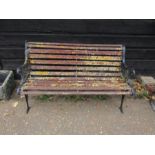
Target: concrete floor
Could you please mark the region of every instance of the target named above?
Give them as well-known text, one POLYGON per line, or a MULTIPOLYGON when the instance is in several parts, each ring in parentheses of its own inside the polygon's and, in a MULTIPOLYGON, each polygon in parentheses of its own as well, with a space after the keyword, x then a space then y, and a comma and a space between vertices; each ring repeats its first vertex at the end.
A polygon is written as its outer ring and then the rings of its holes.
POLYGON ((115 96, 109 97, 105 100, 94 99, 90 97, 84 101, 65 100, 64 97, 55 97, 50 101, 42 101, 35 98, 37 97, 31 97, 30 100, 32 107, 28 115, 25 113, 26 109, 25 99, 20 97, 14 94, 10 101, 0 101, 0 134, 64 134, 75 134, 86 134, 90 135, 95 134, 155 134, 155 112, 153 112, 147 100, 141 99, 126 98, 124 106, 124 114, 121 114, 118 108, 120 101, 120 96, 115 96))

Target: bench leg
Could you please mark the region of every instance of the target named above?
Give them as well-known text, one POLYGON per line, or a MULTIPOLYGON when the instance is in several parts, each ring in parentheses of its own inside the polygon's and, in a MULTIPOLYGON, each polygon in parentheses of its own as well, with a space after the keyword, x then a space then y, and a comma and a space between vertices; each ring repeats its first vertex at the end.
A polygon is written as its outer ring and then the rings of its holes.
POLYGON ((122 114, 123 112, 123 106, 125 95, 122 95, 121 102, 121 104, 119 108, 122 114))
POLYGON ((149 100, 150 105, 152 102, 152 96, 149 100))
POLYGON ((149 101, 150 104, 153 111, 155 111, 155 102, 152 98, 152 95, 149 101))
POLYGON ((31 107, 29 106, 28 99, 28 95, 25 95, 26 102, 27 108, 26 114, 27 112, 27 115, 31 107))

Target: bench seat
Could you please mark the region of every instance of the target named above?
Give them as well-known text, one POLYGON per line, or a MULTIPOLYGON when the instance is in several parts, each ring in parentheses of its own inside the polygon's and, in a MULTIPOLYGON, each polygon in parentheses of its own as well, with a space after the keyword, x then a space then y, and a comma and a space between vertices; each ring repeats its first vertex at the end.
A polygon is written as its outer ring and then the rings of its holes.
POLYGON ((61 94, 65 95, 74 94, 81 94, 79 95, 85 94, 89 95, 93 94, 97 95, 99 94, 110 95, 123 95, 121 94, 127 95, 131 94, 131 89, 128 85, 122 78, 104 79, 101 78, 97 80, 96 78, 94 79, 89 78, 85 79, 82 77, 77 79, 75 78, 47 78, 35 79, 31 78, 27 80, 27 82, 23 85, 22 90, 22 94, 61 94))

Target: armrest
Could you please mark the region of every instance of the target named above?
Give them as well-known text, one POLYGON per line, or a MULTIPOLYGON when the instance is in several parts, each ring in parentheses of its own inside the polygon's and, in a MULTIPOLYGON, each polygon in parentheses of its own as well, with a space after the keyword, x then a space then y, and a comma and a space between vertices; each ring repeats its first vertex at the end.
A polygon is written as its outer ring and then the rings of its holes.
POLYGON ((134 89, 133 86, 133 80, 131 79, 136 79, 136 74, 134 69, 132 68, 128 68, 128 66, 126 64, 122 63, 121 67, 123 76, 125 79, 125 80, 131 88, 132 94, 134 97, 135 95, 136 94, 134 89))
POLYGON ((122 71, 123 75, 124 78, 128 81, 130 79, 135 79, 136 77, 136 73, 134 69, 133 68, 129 68, 126 64, 122 63, 121 66, 122 71))
POLYGON ((27 62, 25 63, 21 66, 17 68, 17 73, 20 75, 21 79, 19 86, 17 89, 17 94, 20 94, 21 90, 21 88, 26 81, 29 76, 29 70, 27 62))

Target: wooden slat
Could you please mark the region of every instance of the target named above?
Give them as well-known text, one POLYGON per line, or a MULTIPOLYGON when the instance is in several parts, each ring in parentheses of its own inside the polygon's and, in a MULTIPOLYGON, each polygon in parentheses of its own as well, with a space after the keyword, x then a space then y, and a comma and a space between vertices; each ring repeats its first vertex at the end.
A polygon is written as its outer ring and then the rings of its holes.
POLYGON ((44 94, 49 95, 130 95, 131 93, 131 91, 102 91, 104 90, 100 91, 87 91, 89 90, 85 91, 63 91, 65 90, 59 91, 38 91, 40 90, 35 91, 31 90, 27 91, 28 90, 22 90, 21 94, 23 95, 27 94, 34 95, 44 95, 42 94, 46 95, 44 94))
POLYGON ((103 81, 71 81, 65 81, 67 80, 61 81, 63 80, 57 81, 53 81, 37 80, 35 81, 34 79, 32 82, 32 80, 25 83, 23 89, 33 89, 37 88, 42 90, 41 88, 49 90, 57 89, 61 89, 61 88, 65 90, 67 89, 68 90, 72 89, 73 90, 80 90, 80 89, 84 90, 88 88, 90 90, 101 90, 99 89, 106 90, 130 90, 129 86, 124 82, 122 81, 109 81, 111 80, 103 81))
POLYGON ((51 60, 53 61, 49 60, 30 60, 30 64, 45 64, 43 65, 47 64, 56 65, 61 65, 59 64, 64 65, 90 65, 101 66, 99 65, 108 66, 119 66, 122 64, 119 62, 110 62, 106 61, 108 62, 104 61, 83 61, 67 60, 51 60))
POLYGON ((100 47, 102 46, 96 46, 92 47, 88 46, 89 47, 85 46, 74 46, 76 47, 72 46, 58 45, 52 45, 46 44, 48 45, 44 44, 30 44, 29 43, 28 48, 43 48, 48 49, 46 48, 59 49, 65 49, 80 50, 88 50, 86 49, 93 50, 122 50, 122 47, 113 47, 109 45, 105 46, 100 47))
POLYGON ((29 58, 34 59, 67 59, 71 60, 75 59, 76 60, 86 60, 101 61, 121 61, 121 57, 107 56, 83 56, 79 55, 81 56, 77 55, 55 55, 39 54, 29 54, 29 58))
POLYGON ((116 56, 120 56, 122 55, 122 51, 115 51, 117 50, 112 51, 104 50, 106 51, 101 50, 103 51, 99 50, 101 51, 97 50, 99 51, 95 50, 87 50, 89 49, 85 50, 70 50, 62 49, 64 50, 60 49, 29 49, 29 53, 33 53, 40 54, 38 53, 42 54, 40 53, 45 54, 60 54, 58 55, 62 54, 66 54, 79 55, 79 54, 84 55, 97 55, 95 56, 99 55, 116 56))
POLYGON ((30 74, 32 76, 111 76, 109 77, 117 76, 121 76, 121 73, 116 73, 118 72, 114 73, 109 73, 107 72, 108 73, 100 72, 79 72, 81 71, 77 72, 76 71, 68 72, 62 72, 64 71, 58 72, 59 71, 55 72, 41 71, 31 71, 30 74))
POLYGON ((34 78, 36 79, 29 79, 26 81, 26 85, 29 84, 40 84, 51 83, 49 84, 54 83, 61 83, 59 84, 64 83, 74 83, 72 82, 77 83, 75 82, 80 83, 80 82, 87 83, 93 83, 91 82, 100 83, 98 84, 103 83, 125 83, 125 81, 123 79, 119 78, 115 79, 117 78, 113 79, 115 78, 111 79, 110 78, 102 79, 102 81, 100 77, 100 79, 94 78, 90 78, 86 80, 86 78, 77 78, 79 77, 75 78, 62 78, 58 77, 60 78, 46 79, 42 78, 40 79, 34 78), (96 80, 93 80, 94 79, 96 80))
POLYGON ((122 77, 29 77, 28 81, 41 80, 45 80, 44 83, 46 80, 49 81, 53 82, 58 81, 62 81, 60 80, 65 81, 81 81, 79 80, 88 81, 99 81, 112 80, 121 81, 123 80, 122 77))
POLYGON ((89 90, 98 90, 109 91, 113 91, 130 90, 129 86, 125 83, 111 82, 113 83, 104 83, 100 81, 101 82, 85 81, 72 81, 64 83, 61 83, 58 81, 54 83, 49 82, 43 83, 37 82, 32 83, 28 83, 24 84, 23 89, 26 90, 57 90, 89 90))
POLYGON ((60 43, 54 42, 56 43, 52 42, 28 42, 27 46, 30 47, 28 46, 32 47, 30 46, 41 45, 50 45, 65 46, 69 46, 82 47, 80 46, 85 47, 113 47, 122 48, 122 45, 120 44, 121 45, 117 44, 91 44, 77 43, 60 43))
POLYGON ((36 86, 27 86, 26 88, 26 86, 22 88, 25 90, 39 90, 52 91, 56 91, 58 90, 69 91, 67 90, 72 91, 77 91, 75 90, 84 91, 127 91, 129 90, 124 87, 120 88, 111 88, 105 87, 107 88, 97 87, 99 88, 93 87, 88 87, 88 85, 86 89, 86 86, 82 87, 77 87, 79 88, 75 87, 71 86, 73 87, 62 87, 64 86, 60 87, 53 87, 55 88, 50 87, 36 86))
POLYGON ((33 70, 62 70, 60 71, 67 70, 74 70, 81 71, 79 70, 84 71, 118 71, 116 72, 120 71, 120 67, 90 67, 84 66, 86 67, 80 66, 51 66, 41 65, 43 66, 37 65, 32 65, 29 67, 33 70))
POLYGON ((26 87, 27 86, 23 87, 24 91, 27 90, 38 90, 51 91, 55 91, 59 90, 64 91, 69 91, 67 90, 72 91, 77 91, 75 90, 84 91, 130 91, 124 87, 123 89, 123 87, 121 88, 116 89, 118 88, 110 88, 106 87, 106 89, 99 87, 101 88, 91 87, 87 87, 86 89, 86 86, 82 87, 79 87, 77 90, 77 87, 67 88, 69 87, 57 87, 53 88, 49 87, 37 86, 32 87, 34 86, 30 86, 26 87))
POLYGON ((108 79, 103 81, 97 80, 94 81, 90 80, 76 80, 76 77, 74 81, 72 80, 54 80, 56 81, 48 80, 28 80, 25 84, 25 86, 54 86, 54 87, 56 86, 67 85, 67 87, 70 86, 78 86, 76 87, 83 85, 95 87, 98 86, 103 86, 101 85, 105 86, 108 85, 110 87, 115 87, 126 86, 124 87, 128 88, 128 85, 122 80, 108 80, 108 79))

